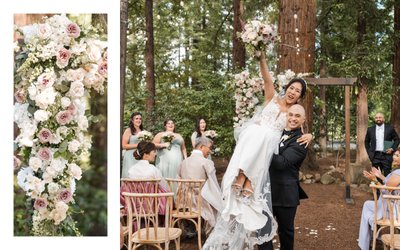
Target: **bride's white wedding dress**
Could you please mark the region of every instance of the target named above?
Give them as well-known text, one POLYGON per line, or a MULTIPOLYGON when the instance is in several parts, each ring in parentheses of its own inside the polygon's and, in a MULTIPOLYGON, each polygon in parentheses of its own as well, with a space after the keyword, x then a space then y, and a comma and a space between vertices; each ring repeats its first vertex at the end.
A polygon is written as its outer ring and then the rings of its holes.
POLYGON ((240 131, 235 131, 235 137, 237 137, 237 144, 222 181, 221 185, 223 193, 223 209, 218 217, 216 226, 208 238, 203 249, 236 249, 240 250, 245 249, 251 249, 256 244, 261 244, 272 239, 276 232, 277 226, 272 214, 272 210, 269 175, 268 171, 273 153, 278 153, 278 149, 281 136, 286 123, 286 113, 282 112, 277 102, 278 97, 276 94, 273 98, 264 108, 260 107, 253 117, 245 125, 240 128, 240 131), (241 169, 251 182, 254 192, 249 203, 245 202, 232 191, 232 186, 240 170, 241 169))

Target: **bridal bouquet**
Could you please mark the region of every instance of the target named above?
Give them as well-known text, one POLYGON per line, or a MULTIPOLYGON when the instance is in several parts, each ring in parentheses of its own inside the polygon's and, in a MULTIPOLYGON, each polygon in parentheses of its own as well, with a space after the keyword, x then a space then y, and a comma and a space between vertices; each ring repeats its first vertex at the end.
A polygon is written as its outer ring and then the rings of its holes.
POLYGON ((277 41, 277 37, 276 26, 262 23, 256 20, 253 20, 247 23, 246 23, 242 32, 237 34, 238 36, 252 53, 257 57, 261 56, 261 51, 265 51, 267 48, 272 49, 273 44, 277 41))
POLYGON ((22 163, 22 167, 17 176, 18 184, 26 193, 27 198, 31 203, 32 225, 32 235, 60 235, 71 234, 80 235, 71 216, 76 187, 76 181, 82 179, 82 170, 80 166, 82 155, 88 155, 91 147, 91 139, 87 132, 91 118, 88 114, 88 103, 91 89, 103 95, 107 77, 107 47, 106 42, 101 40, 98 34, 92 34, 69 19, 64 15, 54 15, 41 23, 16 28, 16 32, 23 36, 24 42, 20 47, 16 49, 14 87, 15 91, 14 120, 19 129, 19 133, 15 140, 22 163))
POLYGON ((144 130, 138 133, 138 138, 140 141, 144 141, 151 142, 153 138, 153 136, 151 132, 144 130))
POLYGON ((209 138, 212 139, 216 138, 218 135, 215 130, 208 130, 204 132, 204 135, 209 138))
POLYGON ((238 127, 242 125, 246 121, 252 117, 255 111, 256 106, 259 102, 257 95, 258 93, 262 92, 263 88, 263 84, 264 82, 262 78, 256 77, 250 78, 249 72, 247 70, 235 75, 234 80, 236 88, 235 95, 234 97, 236 102, 236 106, 235 111, 236 115, 234 118, 234 127, 238 127))
POLYGON ((165 132, 163 136, 161 138, 162 141, 165 142, 169 143, 169 147, 168 145, 167 149, 170 150, 172 146, 171 143, 174 139, 175 138, 174 133, 170 132, 165 132))

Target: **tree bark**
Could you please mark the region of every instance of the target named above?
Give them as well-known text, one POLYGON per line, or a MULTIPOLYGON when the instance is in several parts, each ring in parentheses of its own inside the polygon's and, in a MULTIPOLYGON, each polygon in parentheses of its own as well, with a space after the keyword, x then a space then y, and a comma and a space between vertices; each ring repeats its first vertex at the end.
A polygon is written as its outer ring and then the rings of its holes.
POLYGON ((243 24, 243 2, 240 0, 233 0, 234 19, 233 24, 234 31, 233 32, 233 55, 232 53, 233 59, 233 68, 236 69, 244 69, 245 67, 245 49, 244 45, 238 38, 237 34, 238 32, 242 32, 243 28, 242 26, 243 24))
POLYGON ((399 37, 400 31, 400 2, 395 0, 394 7, 394 34, 398 36, 394 36, 394 46, 393 69, 393 93, 392 100, 391 119, 391 123, 395 128, 397 133, 400 134, 400 35, 399 37))
MULTIPOLYGON (((319 91, 319 98, 322 102, 321 106, 319 110, 319 118, 320 122, 319 133, 319 142, 321 150, 321 157, 324 157, 323 158, 327 156, 327 132, 326 111, 326 87, 324 86, 320 86, 319 91)), ((320 75, 321 78, 327 76, 326 69, 326 63, 323 59, 321 62, 320 75)))
MULTIPOLYGON (((124 113, 125 95, 126 63, 127 43, 128 9, 128 0, 121 0, 120 4, 120 62, 120 134, 120 141, 122 141, 122 135, 124 120, 124 113)), ((120 149, 122 153, 122 146, 120 143, 120 149)), ((122 163, 119 170, 122 171, 122 163)))
POLYGON ((146 70, 146 86, 148 94, 147 103, 146 101, 147 122, 146 120, 147 127, 152 127, 154 124, 154 115, 155 93, 155 88, 154 65, 154 45, 153 22, 153 0, 146 0, 145 5, 146 32, 145 58, 146 70))
MULTIPOLYGON (((357 149, 356 164, 364 164, 369 162, 369 159, 366 150, 364 146, 365 138, 368 126, 368 100, 367 96, 368 92, 368 79, 363 76, 359 76, 359 83, 357 87, 358 91, 357 98, 357 149)), ((362 65, 364 60, 361 49, 363 42, 364 42, 367 30, 367 21, 366 17, 364 13, 364 7, 362 2, 358 7, 357 30, 357 44, 359 48, 358 58, 357 59, 359 64, 362 65)))
MULTIPOLYGON (((280 36, 281 43, 278 49, 278 54, 279 58, 278 63, 278 72, 282 72, 288 69, 290 69, 296 73, 314 73, 315 51, 315 39, 316 17, 316 0, 279 0, 279 19, 278 32, 280 36), (296 14, 298 18, 294 18, 296 14)), ((306 97, 303 101, 303 106, 306 108, 307 130, 311 134, 313 123, 313 94, 311 89, 309 88, 307 92, 306 97)), ((318 165, 316 164, 315 153, 312 143, 310 144, 306 160, 305 160, 303 165, 311 169, 318 169, 318 165)))

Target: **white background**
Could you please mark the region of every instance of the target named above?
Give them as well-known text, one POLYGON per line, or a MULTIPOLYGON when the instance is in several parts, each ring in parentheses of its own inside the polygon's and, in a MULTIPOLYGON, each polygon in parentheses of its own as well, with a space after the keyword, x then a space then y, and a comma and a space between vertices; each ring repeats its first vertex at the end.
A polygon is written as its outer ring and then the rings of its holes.
POLYGON ((106 249, 119 249, 119 147, 119 95, 119 45, 120 29, 119 0, 14 0, 10 1, 2 0, 0 4, 0 136, 0 245, 0 249, 14 250, 25 249, 34 250, 38 249, 42 250, 53 249, 61 250, 66 249, 70 250, 91 249, 101 250, 106 249), (108 210, 107 237, 13 237, 13 230, 13 109, 13 15, 20 13, 71 13, 75 14, 84 13, 108 13, 108 40, 109 44, 108 57, 108 156, 108 210))

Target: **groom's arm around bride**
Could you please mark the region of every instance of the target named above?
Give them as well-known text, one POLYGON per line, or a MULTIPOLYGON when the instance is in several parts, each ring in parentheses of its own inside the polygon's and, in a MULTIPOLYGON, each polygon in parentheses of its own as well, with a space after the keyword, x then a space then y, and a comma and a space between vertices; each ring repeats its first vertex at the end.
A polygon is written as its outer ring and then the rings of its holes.
MULTIPOLYGON (((296 140, 302 135, 301 127, 305 120, 305 113, 304 108, 300 105, 294 105, 287 111, 287 123, 279 147, 279 155, 274 155, 269 170, 270 176, 273 213, 276 218, 278 225, 278 232, 280 240, 280 249, 288 250, 293 249, 294 241, 294 221, 297 207, 300 203, 299 200, 307 197, 306 193, 302 189, 299 184, 299 170, 301 165, 307 154, 307 150, 304 145, 300 145, 296 140)), ((259 245, 259 250, 272 250, 273 246, 272 241, 259 245)))

